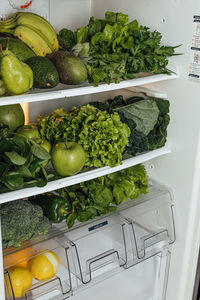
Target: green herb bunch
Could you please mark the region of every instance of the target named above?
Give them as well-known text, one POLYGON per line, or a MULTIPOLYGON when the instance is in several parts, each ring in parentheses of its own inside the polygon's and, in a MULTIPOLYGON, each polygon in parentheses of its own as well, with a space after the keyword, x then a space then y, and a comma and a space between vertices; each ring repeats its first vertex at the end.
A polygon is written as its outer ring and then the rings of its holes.
POLYGON ((134 78, 136 73, 143 72, 150 72, 155 74, 159 74, 163 73, 168 74, 172 73, 167 67, 168 63, 168 57, 175 55, 175 47, 161 45, 162 34, 156 31, 151 31, 147 26, 139 26, 137 20, 130 22, 129 21, 128 15, 121 13, 108 12, 105 13, 105 19, 99 19, 95 20, 94 17, 91 17, 88 25, 80 28, 73 32, 65 28, 61 30, 58 36, 60 45, 67 49, 72 51, 82 59, 86 64, 90 81, 96 86, 101 82, 111 83, 112 82, 118 83, 122 80, 134 78))

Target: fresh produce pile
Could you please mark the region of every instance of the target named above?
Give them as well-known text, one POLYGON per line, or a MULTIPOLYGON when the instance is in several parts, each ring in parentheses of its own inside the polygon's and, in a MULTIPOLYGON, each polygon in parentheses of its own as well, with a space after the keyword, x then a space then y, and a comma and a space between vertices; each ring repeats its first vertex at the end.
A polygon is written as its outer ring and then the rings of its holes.
POLYGON ((18 12, 13 14, 11 18, 0 22, 0 33, 6 35, 0 39, 0 96, 26 93, 33 87, 46 89, 55 87, 59 82, 69 85, 76 85, 85 82, 87 79, 96 86, 101 82, 109 83, 113 82, 117 83, 126 79, 135 78, 137 73, 144 72, 159 74, 164 73, 169 74, 172 72, 167 68, 168 62, 168 57, 175 55, 175 47, 161 45, 162 35, 156 31, 151 31, 147 26, 140 26, 136 20, 129 22, 128 15, 121 13, 108 12, 105 13, 105 19, 95 19, 91 17, 87 26, 80 27, 74 32, 64 27, 57 35, 54 29, 48 21, 39 15, 29 12, 18 12), (16 72, 19 76, 13 76, 16 72))
POLYGON ((31 203, 39 205, 42 207, 44 215, 48 217, 51 222, 58 223, 66 219, 68 227, 72 227, 75 221, 84 222, 102 215, 107 214, 116 210, 119 204, 129 199, 134 199, 142 193, 148 193, 148 179, 146 171, 143 165, 137 165, 127 169, 104 176, 85 182, 63 188, 57 191, 60 196, 51 193, 39 195, 30 198, 31 203))
POLYGON ((57 109, 45 117, 41 115, 38 116, 36 124, 24 125, 24 115, 20 105, 0 106, 0 121, 2 124, 0 128, 0 192, 4 192, 8 189, 14 190, 23 187, 27 187, 36 186, 41 187, 47 184, 52 178, 56 179, 62 176, 68 176, 75 175, 83 169, 108 166, 113 167, 118 165, 122 162, 123 155, 127 154, 133 156, 164 146, 167 138, 167 128, 170 119, 169 114, 169 101, 162 99, 149 97, 143 94, 138 95, 125 99, 120 95, 113 99, 109 99, 105 102, 94 101, 87 105, 80 107, 74 107, 69 112, 62 109, 57 109))
POLYGON ((131 131, 129 138, 129 143, 125 150, 124 154, 127 153, 134 156, 137 154, 145 152, 156 149, 160 147, 164 146, 167 136, 167 128, 170 120, 169 111, 169 101, 165 99, 156 98, 139 96, 134 96, 129 98, 125 100, 120 94, 113 99, 109 99, 104 103, 96 101, 97 102, 90 102, 90 104, 94 106, 103 111, 107 111, 111 114, 117 112, 119 115, 122 122, 128 125, 131 131))
POLYGON ((50 226, 49 221, 47 217, 43 216, 43 212, 41 206, 31 204, 29 201, 21 200, 15 200, 17 201, 7 203, 0 205, 1 226, 2 234, 2 244, 7 248, 12 246, 15 247, 20 247, 23 242, 34 238, 39 235, 44 234, 48 232, 50 226))
POLYGON ((94 83, 95 87, 101 82, 109 83, 113 82, 117 83, 124 79, 130 79, 134 78, 136 73, 143 72, 150 72, 156 74, 162 74, 160 73, 170 74, 171 72, 167 67, 168 61, 168 57, 175 55, 175 47, 161 45, 162 35, 156 31, 151 31, 147 26, 139 26, 137 20, 130 22, 129 21, 128 15, 121 13, 108 12, 105 13, 105 19, 95 19, 91 17, 87 26, 80 27, 74 32, 64 27, 59 33, 58 37, 60 45, 65 49, 73 52, 81 58, 86 63, 89 81, 94 83))
POLYGON ((130 130, 128 126, 120 121, 118 113, 114 113, 110 114, 105 111, 102 111, 90 105, 86 105, 79 108, 74 107, 71 112, 66 112, 62 109, 56 110, 46 117, 40 115, 38 118, 38 124, 42 138, 49 141, 52 145, 60 141, 73 141, 79 143, 84 149, 86 156, 85 166, 92 167, 101 167, 107 165, 111 167, 118 165, 121 162, 124 149, 128 144, 128 138, 130 134, 130 130))
POLYGON ((78 84, 87 80, 87 71, 82 61, 75 55, 66 51, 59 51, 59 44, 56 32, 49 22, 39 15, 29 12, 17 12, 9 19, 0 22, 0 33, 3 33, 6 37, 0 38, 0 96, 7 95, 12 95, 26 93, 33 87, 46 89, 55 87, 60 82, 67 84, 78 84))

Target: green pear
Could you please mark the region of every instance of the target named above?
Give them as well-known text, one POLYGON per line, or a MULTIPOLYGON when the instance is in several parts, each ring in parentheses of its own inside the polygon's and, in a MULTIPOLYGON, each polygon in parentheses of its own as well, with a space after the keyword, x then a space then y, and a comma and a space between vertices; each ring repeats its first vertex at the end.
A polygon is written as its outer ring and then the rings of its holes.
POLYGON ((10 51, 6 49, 7 50, 2 50, 2 48, 1 47, 0 66, 0 74, 7 92, 11 94, 20 94, 28 92, 33 85, 33 73, 30 67, 26 64, 22 62, 10 51))

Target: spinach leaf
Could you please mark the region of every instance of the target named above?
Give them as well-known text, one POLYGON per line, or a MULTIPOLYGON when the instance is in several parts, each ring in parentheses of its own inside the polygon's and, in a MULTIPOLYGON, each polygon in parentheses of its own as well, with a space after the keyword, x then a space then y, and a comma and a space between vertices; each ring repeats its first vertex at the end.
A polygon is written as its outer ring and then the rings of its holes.
POLYGON ((24 165, 27 159, 27 158, 24 157, 20 155, 16 152, 14 151, 10 151, 12 152, 6 152, 4 153, 10 160, 13 164, 18 165, 24 165))
POLYGON ((8 188, 12 190, 16 190, 17 189, 21 186, 22 186, 22 185, 24 181, 22 175, 18 172, 8 172, 6 173, 2 176, 0 181, 8 188))
POLYGON ((44 148, 37 144, 34 144, 31 148, 31 150, 34 156, 40 159, 44 160, 48 160, 52 157, 50 155, 44 148))

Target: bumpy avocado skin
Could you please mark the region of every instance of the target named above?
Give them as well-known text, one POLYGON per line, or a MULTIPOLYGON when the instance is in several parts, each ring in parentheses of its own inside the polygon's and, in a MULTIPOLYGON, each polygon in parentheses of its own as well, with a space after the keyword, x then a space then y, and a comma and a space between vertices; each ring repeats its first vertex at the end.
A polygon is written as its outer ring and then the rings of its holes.
POLYGON ((6 40, 8 39, 4 37, 1 37, 0 40, 0 44, 1 44, 3 49, 7 48, 6 47, 7 42, 8 42, 8 49, 16 55, 18 59, 19 59, 24 62, 29 58, 37 55, 32 51, 33 50, 26 45, 26 44, 19 40, 15 38, 9 38, 9 41, 6 40))
POLYGON ((74 54, 67 52, 69 51, 64 51, 60 50, 47 55, 48 58, 52 61, 56 68, 59 74, 60 82, 65 84, 74 85, 80 84, 86 81, 87 79, 87 71, 85 66, 81 60, 76 56, 74 54))
POLYGON ((34 87, 42 89, 51 88, 55 87, 59 82, 59 77, 58 72, 56 68, 52 62, 46 57, 40 56, 36 56, 28 59, 26 62, 32 70, 33 71, 34 79, 34 87))

